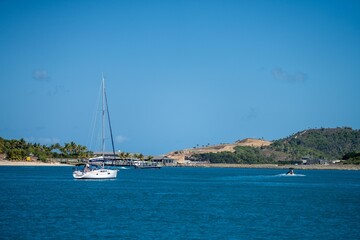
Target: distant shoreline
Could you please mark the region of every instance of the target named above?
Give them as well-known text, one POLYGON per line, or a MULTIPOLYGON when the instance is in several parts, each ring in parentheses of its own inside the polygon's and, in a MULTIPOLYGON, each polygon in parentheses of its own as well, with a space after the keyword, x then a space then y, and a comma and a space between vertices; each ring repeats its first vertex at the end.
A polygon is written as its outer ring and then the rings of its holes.
POLYGON ((0 160, 0 166, 61 166, 59 167, 68 166, 73 166, 73 165, 57 163, 58 162, 52 162, 48 163, 37 161, 16 161, 0 160))
MULTIPOLYGON (((265 164, 193 164, 191 165, 184 165, 179 167, 190 167, 213 168, 255 168, 278 169, 285 169, 292 168, 300 170, 360 170, 360 165, 333 165, 335 164, 329 165, 287 165, 265 164)), ((31 166, 35 167, 48 166, 64 167, 69 166, 75 166, 70 164, 63 164, 56 162, 45 163, 38 161, 16 161, 0 160, 0 166, 31 166)))
POLYGON ((360 165, 333 165, 335 164, 329 165, 287 165, 265 164, 193 164, 191 165, 185 165, 182 167, 198 167, 219 168, 256 168, 277 169, 287 169, 292 168, 300 170, 360 170, 360 165))

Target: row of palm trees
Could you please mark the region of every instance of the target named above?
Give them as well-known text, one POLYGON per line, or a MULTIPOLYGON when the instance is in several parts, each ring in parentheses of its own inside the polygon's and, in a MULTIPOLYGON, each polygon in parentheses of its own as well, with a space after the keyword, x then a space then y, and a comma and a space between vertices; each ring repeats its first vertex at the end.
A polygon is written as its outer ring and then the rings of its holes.
POLYGON ((123 160, 127 159, 136 158, 134 159, 139 159, 141 161, 152 161, 154 157, 152 156, 147 156, 145 159, 145 156, 141 153, 135 153, 133 154, 125 152, 122 152, 118 154, 119 158, 123 160))
POLYGON ((36 143, 32 143, 26 142, 23 138, 19 140, 7 140, 0 137, 0 154, 5 154, 7 159, 14 160, 22 160, 27 157, 31 156, 35 156, 40 160, 45 160, 49 158, 55 158, 59 157, 68 158, 85 158, 91 156, 91 152, 84 146, 74 143, 76 142, 65 143, 63 147, 58 143, 49 146, 36 143))
MULTIPOLYGON (((7 159, 18 160, 22 160, 29 156, 34 156, 41 160, 45 160, 51 158, 75 158, 82 159, 92 157, 93 153, 87 149, 87 147, 76 143, 72 141, 63 145, 58 144, 60 143, 53 144, 49 146, 36 143, 31 143, 27 142, 23 139, 17 140, 7 140, 0 137, 0 154, 5 154, 7 159)), ((124 160, 127 159, 137 159, 141 161, 152 161, 153 156, 149 156, 145 157, 142 153, 137 153, 133 154, 125 152, 120 152, 122 153, 118 153, 119 158, 124 160)))
POLYGON ((63 155, 72 156, 80 158, 86 158, 90 156, 91 154, 90 150, 89 152, 86 146, 84 146, 74 143, 76 142, 71 142, 69 143, 65 143, 63 147, 59 144, 52 145, 53 149, 58 149, 63 155))

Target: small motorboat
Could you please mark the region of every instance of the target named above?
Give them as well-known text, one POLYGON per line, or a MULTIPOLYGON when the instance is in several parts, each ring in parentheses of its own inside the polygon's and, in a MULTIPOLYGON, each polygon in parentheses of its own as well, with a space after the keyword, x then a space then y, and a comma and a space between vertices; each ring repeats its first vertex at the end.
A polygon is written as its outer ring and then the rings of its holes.
POLYGON ((293 168, 289 168, 289 171, 285 174, 288 175, 295 175, 294 170, 293 168))

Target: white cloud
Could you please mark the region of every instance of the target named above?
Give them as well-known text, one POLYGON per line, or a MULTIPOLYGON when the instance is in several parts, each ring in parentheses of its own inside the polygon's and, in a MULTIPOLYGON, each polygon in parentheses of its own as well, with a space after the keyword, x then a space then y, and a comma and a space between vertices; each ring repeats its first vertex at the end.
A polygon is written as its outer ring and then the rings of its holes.
POLYGON ((126 137, 121 135, 117 135, 115 138, 116 143, 122 143, 126 141, 128 139, 126 137))
POLYGON ((250 107, 247 111, 248 112, 245 112, 242 118, 245 120, 253 120, 258 118, 258 114, 256 110, 254 108, 250 107))
POLYGON ((47 71, 42 69, 37 69, 39 70, 34 70, 33 73, 33 78, 38 81, 47 82, 51 81, 50 80, 50 77, 47 71))
POLYGON ((48 91, 48 95, 50 96, 54 96, 60 94, 68 94, 70 91, 67 89, 66 89, 64 85, 56 85, 56 86, 52 88, 52 89, 48 91))
POLYGON ((254 108, 250 108, 248 111, 246 118, 249 119, 256 119, 258 115, 254 108))
POLYGON ((307 74, 302 72, 294 73, 289 73, 281 68, 279 67, 277 67, 272 70, 272 74, 273 76, 276 80, 285 81, 290 83, 294 83, 298 82, 299 83, 304 82, 307 80, 308 76, 307 74))

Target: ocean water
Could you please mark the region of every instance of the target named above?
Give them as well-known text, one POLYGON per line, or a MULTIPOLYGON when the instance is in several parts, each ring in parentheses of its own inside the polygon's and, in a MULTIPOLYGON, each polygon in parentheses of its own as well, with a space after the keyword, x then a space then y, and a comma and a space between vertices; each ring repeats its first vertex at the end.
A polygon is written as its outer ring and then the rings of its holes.
POLYGON ((71 167, 0 167, 0 239, 290 239, 360 239, 360 171, 304 170, 295 171, 299 176, 283 176, 284 171, 271 169, 179 168, 163 168, 159 170, 152 170, 121 169, 116 180, 73 180, 71 167))

